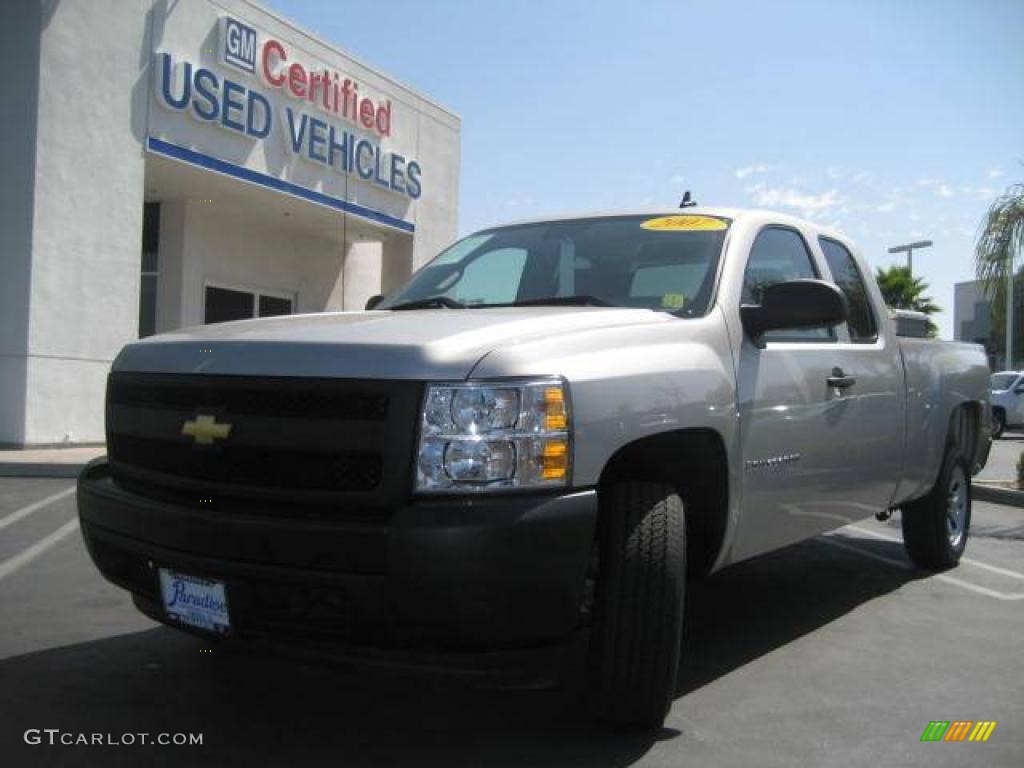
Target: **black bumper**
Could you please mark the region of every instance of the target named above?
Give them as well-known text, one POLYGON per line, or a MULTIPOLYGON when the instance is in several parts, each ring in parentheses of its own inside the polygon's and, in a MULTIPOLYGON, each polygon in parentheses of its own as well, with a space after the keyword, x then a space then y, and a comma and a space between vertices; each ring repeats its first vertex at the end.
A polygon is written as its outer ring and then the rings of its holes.
POLYGON ((589 490, 557 496, 522 495, 486 498, 421 500, 396 509, 384 519, 365 520, 285 515, 278 505, 264 509, 255 501, 244 512, 160 501, 123 490, 111 480, 105 460, 90 463, 78 480, 78 503, 83 535, 93 561, 108 580, 131 591, 141 609, 162 619, 157 569, 163 567, 225 582, 234 634, 240 637, 295 636, 345 645, 387 649, 487 651, 560 645, 579 625, 596 518, 596 494, 589 490))

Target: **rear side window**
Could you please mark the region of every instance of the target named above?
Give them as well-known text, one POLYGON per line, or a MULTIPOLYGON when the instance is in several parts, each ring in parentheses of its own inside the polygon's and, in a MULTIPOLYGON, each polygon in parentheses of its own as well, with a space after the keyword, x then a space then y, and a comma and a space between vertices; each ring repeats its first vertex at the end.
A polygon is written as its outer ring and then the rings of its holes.
MULTIPOLYGON (((802 236, 796 230, 774 226, 763 229, 757 236, 752 246, 745 272, 741 302, 745 304, 759 304, 765 287, 777 283, 800 279, 817 279, 818 275, 809 250, 802 236)), ((801 330, 772 331, 765 334, 765 341, 818 341, 834 339, 832 328, 814 328, 801 330)))
POLYGON ((850 252, 840 242, 820 237, 819 241, 834 281, 847 298, 850 312, 848 327, 850 340, 855 343, 871 343, 877 339, 877 329, 866 287, 862 276, 850 252))

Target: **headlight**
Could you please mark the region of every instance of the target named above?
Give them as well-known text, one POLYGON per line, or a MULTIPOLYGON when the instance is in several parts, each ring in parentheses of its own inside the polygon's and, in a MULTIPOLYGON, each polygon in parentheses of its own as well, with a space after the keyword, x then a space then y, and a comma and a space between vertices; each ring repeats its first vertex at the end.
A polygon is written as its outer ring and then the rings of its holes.
POLYGON ((570 473, 570 417, 565 385, 560 379, 428 385, 420 419, 420 434, 417 462, 416 491, 472 492, 518 488, 558 487, 567 485, 570 473))

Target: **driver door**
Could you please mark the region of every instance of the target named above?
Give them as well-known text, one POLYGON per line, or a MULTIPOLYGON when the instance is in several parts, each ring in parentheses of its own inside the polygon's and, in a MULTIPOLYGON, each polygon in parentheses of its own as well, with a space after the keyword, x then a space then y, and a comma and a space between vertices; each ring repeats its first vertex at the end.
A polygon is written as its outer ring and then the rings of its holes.
MULTIPOLYGON (((845 391, 828 385, 838 365, 838 336, 834 329, 767 331, 760 347, 744 335, 739 348, 737 378, 737 403, 739 412, 742 480, 741 514, 733 551, 736 560, 785 546, 850 521, 836 511, 836 487, 844 472, 843 446, 851 428, 851 404, 845 391)), ((822 277, 822 271, 802 233, 793 227, 765 226, 753 241, 745 270, 741 303, 760 303, 760 294, 767 285, 790 280, 822 277)))

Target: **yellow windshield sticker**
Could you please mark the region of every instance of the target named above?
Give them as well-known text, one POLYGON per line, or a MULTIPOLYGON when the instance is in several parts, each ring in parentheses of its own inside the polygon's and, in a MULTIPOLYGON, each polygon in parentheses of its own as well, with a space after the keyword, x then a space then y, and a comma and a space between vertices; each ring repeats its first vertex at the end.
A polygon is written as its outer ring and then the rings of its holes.
POLYGON ((719 231, 727 228, 726 222, 720 219, 708 216, 694 215, 677 215, 675 216, 665 216, 646 220, 641 223, 641 227, 648 230, 665 231, 719 231))
POLYGON ((679 309, 683 307, 687 300, 687 298, 684 294, 670 293, 662 295, 661 304, 662 308, 671 309, 679 309))

